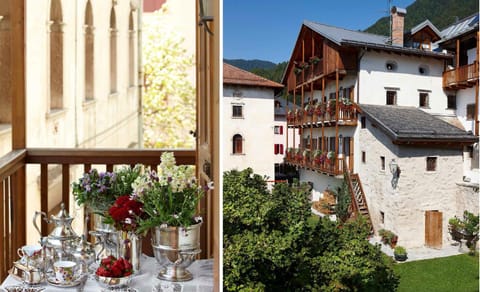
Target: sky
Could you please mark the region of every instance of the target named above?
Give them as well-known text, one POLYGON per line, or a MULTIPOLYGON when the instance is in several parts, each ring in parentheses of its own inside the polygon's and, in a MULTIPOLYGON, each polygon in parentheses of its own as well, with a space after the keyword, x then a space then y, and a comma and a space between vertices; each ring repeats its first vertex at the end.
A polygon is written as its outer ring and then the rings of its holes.
MULTIPOLYGON (((363 30, 374 24, 380 18, 388 15, 389 1, 384 0, 258 0, 223 0, 223 58, 228 59, 259 59, 279 63, 289 59, 302 24, 304 20, 308 20, 353 30, 363 30)), ((415 1, 411 0, 391 0, 391 5, 406 8, 415 1)))

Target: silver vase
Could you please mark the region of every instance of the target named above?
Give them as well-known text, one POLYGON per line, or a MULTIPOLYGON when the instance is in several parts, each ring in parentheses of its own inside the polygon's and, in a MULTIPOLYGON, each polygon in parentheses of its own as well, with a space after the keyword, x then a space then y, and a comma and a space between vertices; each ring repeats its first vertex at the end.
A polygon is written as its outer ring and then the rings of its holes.
POLYGON ((132 264, 133 273, 135 274, 139 273, 140 269, 140 262, 142 251, 142 237, 139 235, 132 232, 118 231, 119 237, 119 247, 118 251, 119 256, 124 258, 132 264))
POLYGON ((200 245, 200 229, 202 222, 188 227, 165 227, 157 226, 152 231, 152 245, 155 257, 161 268, 157 277, 162 280, 172 281, 175 282, 192 280, 193 276, 186 268, 190 266, 195 260, 196 256, 201 252, 200 245))

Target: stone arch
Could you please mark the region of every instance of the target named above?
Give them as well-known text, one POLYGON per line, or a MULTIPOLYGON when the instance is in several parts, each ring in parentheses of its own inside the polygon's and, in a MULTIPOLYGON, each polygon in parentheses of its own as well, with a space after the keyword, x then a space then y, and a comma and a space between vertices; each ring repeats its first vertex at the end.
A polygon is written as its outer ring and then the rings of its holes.
POLYGON ((50 110, 61 109, 63 108, 63 47, 64 40, 63 29, 63 21, 61 0, 52 0, 50 8, 50 29, 49 33, 50 47, 50 57, 49 55, 50 63, 50 75, 49 73, 50 81, 50 110))
POLYGON ((92 5, 90 0, 88 0, 86 5, 85 12, 85 57, 84 61, 85 65, 85 99, 88 100, 94 99, 94 35, 93 16, 93 12, 92 5))
POLYGON ((11 64, 11 33, 10 10, 10 1, 1 0, 0 3, 0 87, 2 91, 0 95, 0 124, 10 124, 12 120, 12 99, 11 76, 12 71, 11 64))
POLYGON ((110 14, 110 92, 113 93, 117 92, 117 30, 116 17, 115 8, 112 6, 110 14))

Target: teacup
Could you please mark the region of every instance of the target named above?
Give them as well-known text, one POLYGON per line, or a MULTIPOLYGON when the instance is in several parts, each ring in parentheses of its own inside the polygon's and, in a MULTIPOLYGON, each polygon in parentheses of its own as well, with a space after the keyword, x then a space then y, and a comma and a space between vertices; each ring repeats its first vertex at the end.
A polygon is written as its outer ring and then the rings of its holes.
POLYGON ((54 263, 55 280, 59 283, 64 284, 69 284, 75 281, 78 267, 77 268, 77 263, 72 261, 58 261, 54 263))
POLYGON ((42 259, 42 247, 39 245, 25 245, 18 249, 17 248, 17 253, 20 258, 21 256, 21 263, 34 266, 39 265, 42 259))

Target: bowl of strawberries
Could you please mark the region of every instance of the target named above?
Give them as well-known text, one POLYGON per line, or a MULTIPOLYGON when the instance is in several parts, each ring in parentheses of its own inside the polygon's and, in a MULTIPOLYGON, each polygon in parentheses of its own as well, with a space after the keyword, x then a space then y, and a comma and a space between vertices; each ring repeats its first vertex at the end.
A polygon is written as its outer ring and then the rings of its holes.
POLYGON ((100 264, 95 273, 95 278, 98 283, 103 287, 113 288, 117 288, 128 287, 129 282, 130 283, 133 272, 132 264, 128 261, 121 257, 117 258, 113 256, 109 256, 101 260, 100 264))

